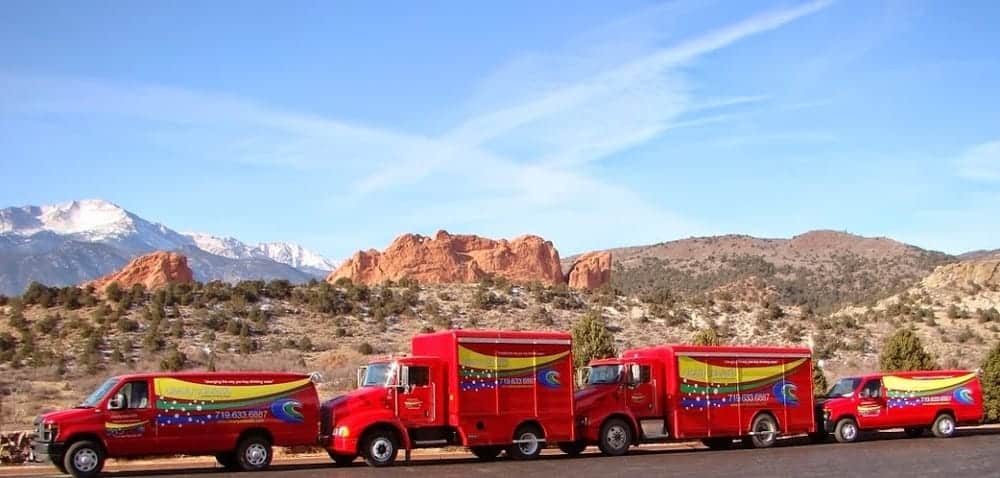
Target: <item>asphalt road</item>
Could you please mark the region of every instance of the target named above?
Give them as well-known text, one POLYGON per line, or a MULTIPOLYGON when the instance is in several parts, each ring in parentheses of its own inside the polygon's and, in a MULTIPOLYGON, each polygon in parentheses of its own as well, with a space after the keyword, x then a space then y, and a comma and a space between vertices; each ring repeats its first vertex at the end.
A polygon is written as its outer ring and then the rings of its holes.
POLYGON ((920 438, 911 440, 898 433, 883 433, 867 437, 865 441, 848 445, 833 443, 811 445, 800 439, 781 440, 775 448, 761 450, 743 449, 712 451, 705 449, 634 450, 628 457, 602 457, 591 450, 576 459, 553 453, 531 462, 520 462, 504 459, 487 464, 461 455, 455 458, 421 459, 407 464, 399 462, 393 468, 370 469, 359 460, 351 467, 335 468, 330 464, 278 465, 263 473, 224 473, 211 468, 131 471, 107 473, 108 477, 158 476, 162 478, 185 477, 214 478, 335 477, 356 478, 379 477, 431 477, 435 478, 488 477, 570 476, 574 478, 625 476, 638 477, 670 476, 675 477, 732 476, 737 477, 849 477, 868 476, 909 478, 936 476, 1000 477, 1000 430, 962 431, 951 439, 920 438))

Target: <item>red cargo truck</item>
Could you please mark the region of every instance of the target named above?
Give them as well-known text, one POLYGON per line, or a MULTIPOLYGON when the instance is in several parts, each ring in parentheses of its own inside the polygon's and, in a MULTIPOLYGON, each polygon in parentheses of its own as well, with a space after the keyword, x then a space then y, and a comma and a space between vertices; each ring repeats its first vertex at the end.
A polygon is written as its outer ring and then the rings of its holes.
POLYGON ((316 445, 319 439, 319 401, 313 381, 309 375, 286 373, 267 373, 220 372, 216 373, 177 373, 124 375, 108 379, 76 408, 44 414, 36 419, 32 445, 36 456, 49 460, 61 471, 79 478, 98 476, 106 458, 118 457, 166 455, 215 455, 220 464, 229 469, 252 471, 266 468, 271 462, 273 446, 316 445))
POLYGON ((824 432, 833 434, 838 442, 852 442, 859 439, 861 430, 903 428, 908 436, 917 437, 929 429, 936 437, 951 437, 957 425, 976 424, 982 421, 984 413, 981 383, 976 372, 966 370, 881 373, 842 378, 817 403, 817 410, 824 432))
POLYGON ((588 445, 595 444, 607 455, 624 455, 631 446, 647 442, 699 439, 711 448, 725 448, 741 437, 746 445, 768 448, 780 434, 812 433, 815 429, 810 350, 803 348, 668 345, 625 351, 620 358, 594 361, 590 365, 585 385, 576 395, 577 441, 559 444, 565 453, 578 454, 588 445))
POLYGON ((415 336, 412 340, 412 356, 375 360, 359 371, 359 389, 324 403, 324 432, 329 434, 328 451, 337 464, 347 464, 360 455, 373 467, 393 464, 400 448, 408 454, 415 447, 466 446, 481 459, 493 459, 504 450, 515 459, 530 459, 538 456, 545 443, 570 442, 575 440, 573 412, 573 367, 571 338, 570 334, 547 332, 448 331, 415 336))

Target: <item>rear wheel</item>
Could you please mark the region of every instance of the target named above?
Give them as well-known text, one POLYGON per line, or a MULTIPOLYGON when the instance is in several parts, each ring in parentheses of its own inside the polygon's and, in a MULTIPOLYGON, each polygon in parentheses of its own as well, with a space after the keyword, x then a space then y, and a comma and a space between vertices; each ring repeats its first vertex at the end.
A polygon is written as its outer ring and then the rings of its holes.
POLYGON ((534 459, 540 456, 543 445, 543 434, 535 425, 522 425, 515 431, 514 438, 514 442, 508 449, 508 455, 514 459, 519 460, 525 460, 534 459))
POLYGON ((104 452, 99 444, 90 440, 81 440, 74 443, 68 448, 63 460, 63 465, 67 472, 76 478, 91 478, 99 475, 103 467, 105 459, 104 452))
POLYGON ((479 459, 485 461, 495 460, 503 450, 503 446, 475 446, 470 448, 471 453, 479 459))
POLYGON ((711 438, 706 438, 701 440, 704 445, 708 448, 714 450, 722 450, 731 448, 733 442, 733 438, 723 437, 713 437, 711 438))
POLYGON ((624 420, 620 418, 613 418, 606 421, 601 428, 598 445, 600 450, 605 454, 611 456, 620 456, 626 454, 630 445, 632 444, 632 430, 630 425, 624 420))
POLYGON ((837 422, 834 434, 836 440, 841 443, 850 443, 858 440, 860 433, 857 423, 853 418, 843 418, 837 422))
POLYGON ((347 454, 341 454, 330 451, 327 453, 337 466, 347 466, 351 464, 357 457, 357 455, 347 454))
POLYGON ((922 436, 925 430, 924 428, 914 427, 906 428, 905 427, 904 432, 908 437, 913 438, 917 438, 922 436))
POLYGON ((759 414, 753 421, 751 425, 751 430, 752 434, 744 439, 745 444, 754 448, 767 448, 773 446, 776 441, 778 433, 778 425, 775 419, 769 414, 759 414))
POLYGON ((560 450, 568 455, 573 456, 578 456, 585 450, 587 445, 584 441, 577 441, 573 442, 562 442, 558 444, 560 450))
POLYGON ((947 438, 953 436, 955 432, 956 426, 955 419, 949 414, 945 413, 938 416, 931 429, 935 437, 942 438, 947 438))
POLYGON ((242 439, 237 447, 235 456, 236 466, 243 471, 258 471, 266 469, 270 465, 272 458, 272 447, 269 439, 261 435, 253 434, 242 439))
POLYGON ((394 432, 386 429, 378 429, 367 433, 363 443, 363 451, 362 455, 368 465, 375 467, 380 467, 392 465, 397 457, 398 451, 398 441, 394 432))

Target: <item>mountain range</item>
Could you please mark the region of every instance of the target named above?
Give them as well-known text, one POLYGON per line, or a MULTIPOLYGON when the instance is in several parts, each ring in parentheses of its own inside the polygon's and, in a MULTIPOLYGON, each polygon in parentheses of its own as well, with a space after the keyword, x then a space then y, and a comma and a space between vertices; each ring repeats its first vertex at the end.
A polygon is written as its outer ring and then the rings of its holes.
POLYGON ((218 237, 197 233, 180 233, 164 225, 147 220, 113 203, 98 199, 89 199, 54 205, 0 208, 0 294, 12 295, 21 293, 30 282, 37 281, 52 286, 76 284, 102 276, 119 268, 136 256, 157 250, 176 251, 186 255, 198 281, 216 280, 235 281, 249 279, 286 279, 297 283, 323 277, 336 267, 334 263, 299 245, 281 242, 268 242, 252 246, 231 237, 218 237))

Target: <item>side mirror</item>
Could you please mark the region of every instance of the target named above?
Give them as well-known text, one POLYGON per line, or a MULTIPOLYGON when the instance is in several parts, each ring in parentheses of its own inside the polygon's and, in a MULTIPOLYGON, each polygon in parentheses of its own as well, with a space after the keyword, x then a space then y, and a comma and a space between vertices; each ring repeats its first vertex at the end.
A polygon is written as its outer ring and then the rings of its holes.
POLYGON ((641 367, 637 364, 630 364, 628 371, 627 382, 628 386, 633 387, 641 383, 641 367))
POLYGON ((404 365, 400 367, 399 374, 399 378, 397 384, 397 386, 401 388, 405 391, 409 391, 409 367, 404 365))
POLYGON ((119 394, 109 400, 108 405, 108 410, 120 410, 124 408, 124 403, 125 399, 124 395, 119 394))
POLYGON ((590 375, 591 367, 582 367, 576 371, 576 380, 577 388, 580 389, 584 388, 587 384, 590 375))
POLYGON ((361 388, 364 382, 364 378, 367 370, 367 366, 359 366, 356 372, 356 388, 361 388))

